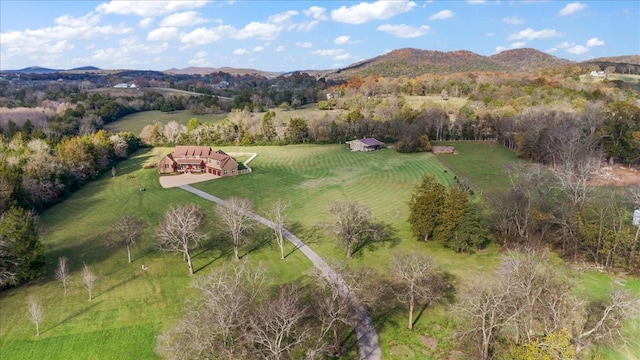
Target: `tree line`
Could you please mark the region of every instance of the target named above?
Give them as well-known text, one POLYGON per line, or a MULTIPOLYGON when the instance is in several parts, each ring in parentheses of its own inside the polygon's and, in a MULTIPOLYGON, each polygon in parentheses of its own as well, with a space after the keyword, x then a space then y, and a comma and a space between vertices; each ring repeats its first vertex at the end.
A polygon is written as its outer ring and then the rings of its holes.
POLYGON ((90 135, 70 137, 56 143, 37 138, 32 138, 19 132, 9 141, 0 138, 0 218, 0 289, 34 279, 45 270, 44 251, 39 238, 37 213, 65 199, 69 194, 95 178, 100 174, 110 170, 115 171, 115 165, 139 148, 139 140, 131 133, 121 133, 110 135, 103 129, 90 135))

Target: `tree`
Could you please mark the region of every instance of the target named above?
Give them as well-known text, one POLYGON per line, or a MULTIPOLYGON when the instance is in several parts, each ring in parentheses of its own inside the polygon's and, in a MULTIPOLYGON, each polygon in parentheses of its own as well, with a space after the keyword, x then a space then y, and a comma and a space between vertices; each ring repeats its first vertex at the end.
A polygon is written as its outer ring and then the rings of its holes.
POLYGON ((251 338, 258 347, 262 357, 271 359, 294 358, 293 354, 313 333, 312 329, 304 320, 308 316, 309 308, 302 303, 303 295, 300 289, 289 286, 282 286, 275 297, 262 303, 257 309, 255 315, 250 318, 251 338))
POLYGON ((17 264, 17 260, 14 254, 10 251, 8 241, 5 237, 0 237, 0 289, 4 288, 5 286, 15 284, 17 279, 15 269, 17 264))
POLYGON ((45 269, 45 262, 43 252, 43 248, 38 235, 36 215, 19 207, 13 206, 0 216, 0 252, 5 252, 2 255, 2 266, 5 270, 0 270, 6 274, 12 274, 16 282, 21 282, 30 280, 35 278, 43 273, 45 269))
POLYGON ((443 273, 438 270, 434 262, 430 257, 413 253, 415 254, 396 256, 394 257, 391 272, 396 284, 394 291, 398 300, 407 305, 409 309, 408 320, 408 329, 412 329, 413 325, 413 318, 415 307, 421 305, 426 306, 443 298, 446 292, 450 287, 443 273))
POLYGON ((346 254, 347 258, 352 258, 353 254, 353 249, 372 239, 376 239, 382 236, 384 229, 380 225, 373 222, 372 215, 369 209, 365 206, 357 203, 341 202, 334 202, 329 210, 336 221, 328 227, 333 233, 338 243, 346 245, 346 254))
POLYGON ((286 213, 287 209, 290 208, 290 204, 280 201, 276 201, 273 205, 272 210, 270 215, 270 219, 274 225, 273 229, 275 233, 277 243, 280 250, 281 259, 284 260, 284 233, 289 220, 286 213))
POLYGON ((245 260, 232 265, 226 264, 219 268, 215 269, 196 283, 196 288, 200 291, 202 296, 194 301, 185 314, 174 327, 159 336, 159 350, 169 358, 176 359, 203 359, 207 358, 226 359, 246 358, 245 342, 248 338, 248 322, 255 302, 265 290, 268 282, 264 268, 250 268, 245 260))
POLYGON ((81 280, 84 286, 88 292, 88 299, 90 302, 93 298, 92 295, 92 291, 94 287, 95 281, 97 280, 97 276, 93 272, 89 266, 84 263, 83 266, 81 276, 81 280))
POLYGON ((419 239, 427 241, 431 238, 438 224, 438 219, 446 198, 446 188, 436 180, 435 176, 424 176, 418 186, 414 190, 409 205, 410 209, 409 222, 415 236, 419 239))
POLYGON ((128 215, 124 215, 114 224, 111 236, 107 237, 107 245, 120 244, 126 246, 128 263, 132 263, 131 256, 131 247, 135 245, 141 238, 146 229, 147 223, 141 219, 128 215))
POLYGON ((168 210, 163 217, 157 230, 157 234, 159 242, 159 247, 162 251, 182 253, 183 259, 188 263, 189 275, 193 275, 194 271, 190 251, 199 246, 201 242, 207 236, 201 230, 205 222, 204 212, 199 206, 191 204, 187 204, 168 210))
POLYGON ((36 336, 40 335, 39 327, 42 321, 43 317, 43 309, 39 301, 35 298, 30 298, 28 302, 28 312, 30 316, 31 320, 34 324, 36 328, 36 336))
POLYGON ((69 280, 70 276, 70 268, 68 260, 65 256, 61 256, 58 260, 58 266, 55 271, 55 277, 62 282, 65 296, 67 293, 67 284, 69 280))
POLYGON ((252 207, 250 200, 242 198, 233 197, 227 200, 227 205, 218 205, 216 208, 216 212, 222 222, 225 226, 233 241, 234 255, 234 260, 239 262, 239 246, 243 243, 245 234, 255 226, 255 222, 250 215, 252 207))

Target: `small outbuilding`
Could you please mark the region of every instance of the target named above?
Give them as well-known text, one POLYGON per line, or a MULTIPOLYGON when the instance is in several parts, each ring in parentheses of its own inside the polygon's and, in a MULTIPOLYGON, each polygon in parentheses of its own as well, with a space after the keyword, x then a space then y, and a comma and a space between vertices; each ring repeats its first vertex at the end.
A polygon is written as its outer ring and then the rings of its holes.
POLYGON ((379 150, 384 147, 384 143, 381 142, 374 138, 363 138, 361 139, 356 139, 351 141, 347 141, 347 145, 348 144, 351 151, 366 151, 364 152, 379 150))

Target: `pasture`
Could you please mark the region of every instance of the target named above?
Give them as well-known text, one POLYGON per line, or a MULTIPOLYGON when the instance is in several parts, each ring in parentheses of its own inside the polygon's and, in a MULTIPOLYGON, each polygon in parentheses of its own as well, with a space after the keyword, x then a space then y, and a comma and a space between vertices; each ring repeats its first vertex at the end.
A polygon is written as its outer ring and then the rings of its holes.
POLYGON ((209 122, 214 123, 220 122, 229 115, 225 113, 217 114, 195 115, 187 110, 165 113, 160 111, 148 111, 140 112, 128 115, 116 121, 107 124, 103 127, 108 131, 113 132, 125 131, 138 135, 146 125, 151 125, 155 123, 165 125, 171 121, 175 121, 186 126, 191 118, 197 118, 201 123, 209 122))
MULTIPOLYGON (((143 150, 116 168, 116 177, 106 173, 61 203, 42 214, 43 239, 49 264, 48 274, 37 281, 0 293, 0 346, 3 358, 94 359, 155 359, 155 337, 183 313, 186 303, 197 294, 191 284, 214 267, 232 260, 230 245, 214 222, 213 204, 179 189, 162 189, 158 182, 157 169, 142 169, 144 165, 169 152, 168 147, 143 150), (154 231, 163 213, 172 206, 195 202, 207 211, 209 240, 194 255, 195 276, 190 277, 181 256, 157 253, 154 246, 154 231), (127 264, 125 248, 106 248, 102 242, 112 224, 123 214, 137 215, 147 221, 149 226, 144 241, 133 249, 133 264, 127 264), (62 284, 54 279, 53 273, 58 256, 68 256, 72 266, 72 277, 68 295, 63 295, 62 284), (26 312, 26 303, 31 296, 39 299, 45 309, 40 338, 34 336, 35 330, 26 312), (84 261, 91 266, 98 277, 94 291, 95 300, 89 301, 80 281, 79 271, 84 261), (140 270, 143 264, 149 267, 147 271, 140 270)), ((501 162, 516 160, 500 153, 500 147, 485 143, 455 143, 459 150, 453 161, 428 153, 403 155, 391 150, 368 153, 350 152, 345 145, 299 145, 275 147, 222 147, 227 152, 254 152, 259 155, 251 162, 253 173, 193 185, 200 189, 223 198, 235 196, 251 199, 257 213, 265 215, 277 199, 291 203, 291 230, 329 262, 345 260, 344 249, 337 246, 323 230, 331 219, 327 208, 335 201, 355 202, 368 206, 377 220, 384 222, 394 229, 394 239, 359 249, 349 264, 354 267, 371 266, 384 271, 395 254, 406 252, 423 252, 431 255, 444 270, 454 275, 459 282, 469 281, 493 269, 499 261, 498 249, 492 246, 474 255, 456 254, 435 244, 413 240, 406 220, 408 215, 407 203, 413 189, 423 175, 432 174, 444 183, 452 183, 456 173, 483 184, 479 186, 484 189, 492 184, 490 177, 500 177, 501 162), (476 160, 500 157, 500 161, 486 161, 484 166, 474 167, 462 160, 468 156, 477 156, 476 160), (443 164, 441 158, 455 168, 455 174, 443 164)), ((412 333, 404 328, 406 313, 394 313, 378 319, 376 326, 385 358, 423 359, 440 357, 452 348, 452 324, 441 307, 428 310, 419 318, 412 333), (437 349, 432 351, 425 344, 426 338, 437 341, 437 349)), ((276 247, 264 241, 272 237, 269 232, 258 232, 253 243, 246 245, 241 252, 253 264, 263 263, 277 283, 306 279, 311 264, 291 246, 285 247, 286 260, 281 262, 276 247)), ((610 278, 587 277, 586 292, 592 286, 610 283, 610 278)), ((357 358, 355 348, 350 350, 345 359, 357 358)), ((640 292, 640 283, 629 281, 636 289, 640 292)), ((624 358, 609 354, 610 359, 624 358)))

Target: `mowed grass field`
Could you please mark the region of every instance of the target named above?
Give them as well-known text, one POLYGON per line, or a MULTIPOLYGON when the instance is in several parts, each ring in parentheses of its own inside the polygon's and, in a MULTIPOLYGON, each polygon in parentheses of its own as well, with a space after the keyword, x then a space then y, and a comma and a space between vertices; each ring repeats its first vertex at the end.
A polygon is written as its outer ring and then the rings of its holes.
POLYGON ((226 113, 199 115, 195 115, 185 110, 166 113, 159 111, 148 111, 140 112, 128 115, 114 122, 105 125, 104 128, 111 132, 131 132, 137 136, 146 125, 151 125, 155 123, 165 125, 171 121, 175 121, 186 126, 191 118, 197 118, 201 123, 209 122, 214 123, 220 122, 229 115, 226 113))
MULTIPOLYGON (((118 167, 116 177, 106 174, 42 215, 44 233, 42 237, 50 263, 47 275, 36 282, 0 293, 0 359, 155 359, 156 336, 182 314, 188 301, 198 294, 191 284, 215 267, 232 261, 231 248, 214 221, 208 223, 209 239, 203 248, 195 252, 194 264, 197 274, 190 278, 181 256, 157 253, 154 249, 153 232, 164 212, 172 206, 187 203, 198 203, 207 211, 210 221, 214 216, 213 204, 179 189, 160 188, 156 169, 143 170, 143 165, 170 151, 167 147, 142 151, 118 167), (150 223, 144 242, 133 250, 134 263, 128 265, 124 248, 105 248, 102 243, 111 224, 124 214, 140 216, 150 223), (62 285, 52 276, 57 256, 69 256, 73 273, 68 295, 62 295, 62 285), (45 310, 39 338, 25 310, 29 297, 39 298, 45 310), (91 266, 98 277, 94 291, 94 300, 89 301, 80 281, 80 271, 83 261, 91 266), (149 271, 141 271, 141 264, 149 266, 149 271)), ((337 246, 322 229, 331 219, 327 209, 335 200, 356 202, 368 206, 376 219, 392 226, 395 231, 394 240, 361 249, 349 261, 351 266, 373 266, 384 272, 395 253, 420 252, 433 256, 442 268, 455 276, 457 282, 470 281, 480 274, 491 271, 499 262, 499 251, 493 246, 474 255, 456 254, 435 244, 413 240, 406 220, 408 216, 407 203, 415 186, 423 175, 432 174, 445 184, 454 181, 454 174, 433 154, 400 154, 390 150, 369 153, 349 152, 345 145, 296 145, 277 147, 230 147, 222 149, 229 152, 254 152, 258 154, 251 164, 254 173, 193 185, 222 198, 234 196, 249 198, 254 204, 257 212, 264 215, 276 200, 291 202, 291 230, 329 262, 345 260, 344 249, 337 246)), ((385 359, 441 359, 452 347, 452 324, 443 308, 428 309, 418 320, 413 331, 406 330, 406 313, 396 313, 377 319, 376 325, 385 359), (432 352, 424 342, 427 337, 438 341, 437 349, 432 352)), ((260 231, 242 252, 252 264, 263 263, 277 283, 306 279, 312 265, 290 245, 285 249, 286 261, 281 261, 276 247, 260 242, 271 237, 270 232, 260 231)), ((496 158, 503 149, 486 143, 457 143, 459 154, 454 159, 470 156, 496 158)), ((473 181, 481 181, 490 170, 462 164, 456 171, 473 181)), ((590 276, 584 289, 606 287, 612 281, 607 277, 590 276)), ((344 359, 357 358, 357 350, 353 347, 344 359)), ((624 359, 624 353, 607 354, 610 359, 624 359)), ((628 281, 629 286, 635 286, 640 296, 640 283, 628 281)), ((487 161, 486 167, 495 166, 497 161, 487 161)))

